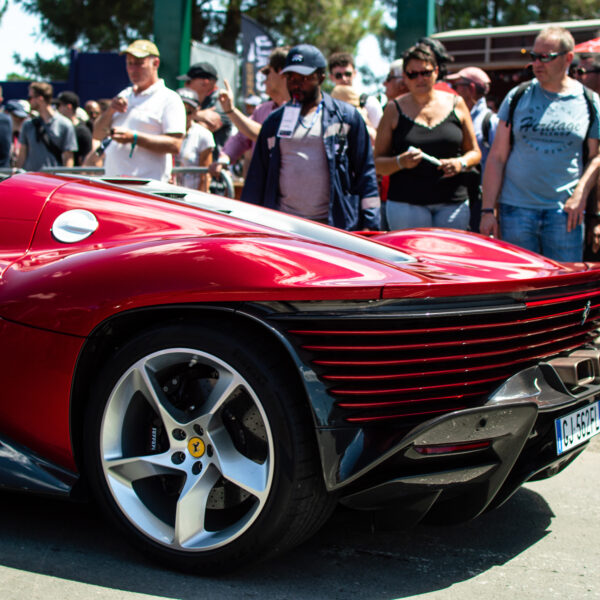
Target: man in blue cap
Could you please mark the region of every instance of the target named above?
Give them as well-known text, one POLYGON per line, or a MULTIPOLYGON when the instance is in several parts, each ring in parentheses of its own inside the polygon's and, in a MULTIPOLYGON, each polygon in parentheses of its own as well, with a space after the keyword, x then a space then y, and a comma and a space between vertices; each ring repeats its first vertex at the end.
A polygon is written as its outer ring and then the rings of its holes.
POLYGON ((371 146, 364 119, 354 107, 336 100, 321 90, 327 66, 324 56, 315 46, 302 44, 289 50, 284 69, 291 101, 272 113, 264 123, 259 135, 242 194, 243 200, 348 230, 380 229, 380 204, 371 146))

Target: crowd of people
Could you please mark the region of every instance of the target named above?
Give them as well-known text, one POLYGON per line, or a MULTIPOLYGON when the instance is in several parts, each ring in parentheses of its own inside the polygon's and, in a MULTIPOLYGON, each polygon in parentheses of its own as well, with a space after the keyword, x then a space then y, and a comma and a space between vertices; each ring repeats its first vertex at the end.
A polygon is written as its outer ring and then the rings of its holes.
POLYGON ((474 231, 493 236, 560 261, 597 260, 600 243, 600 154, 600 54, 574 55, 574 39, 565 28, 550 26, 540 31, 529 54, 534 78, 511 89, 495 114, 486 99, 491 83, 488 73, 473 65, 448 74, 451 58, 438 40, 423 37, 391 63, 384 83, 385 100, 356 91, 357 72, 352 54, 337 51, 327 59, 317 47, 307 44, 275 49, 263 70, 267 98, 248 97, 244 111, 235 106, 234 94, 226 80, 218 87, 219 74, 212 63, 197 62, 178 78, 183 84, 178 91, 169 90, 159 76, 160 52, 152 41, 138 39, 124 50, 127 72, 131 85, 109 100, 86 102, 82 108, 77 94, 67 90, 54 98, 50 84, 31 82, 27 100, 8 100, 0 114, 0 167, 14 166, 32 171, 55 166, 102 166, 108 176, 124 175, 172 181, 172 166, 203 168, 181 177, 177 183, 207 192, 225 169, 241 164, 245 182, 240 199, 348 230, 400 229, 432 226, 474 231))

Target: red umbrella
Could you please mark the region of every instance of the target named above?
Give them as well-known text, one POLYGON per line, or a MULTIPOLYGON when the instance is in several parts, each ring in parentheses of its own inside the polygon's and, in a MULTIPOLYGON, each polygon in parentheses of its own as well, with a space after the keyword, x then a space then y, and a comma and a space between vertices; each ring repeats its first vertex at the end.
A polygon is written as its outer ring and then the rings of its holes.
POLYGON ((579 53, 600 53, 600 38, 596 38, 589 40, 576 45, 574 48, 574 52, 579 53))

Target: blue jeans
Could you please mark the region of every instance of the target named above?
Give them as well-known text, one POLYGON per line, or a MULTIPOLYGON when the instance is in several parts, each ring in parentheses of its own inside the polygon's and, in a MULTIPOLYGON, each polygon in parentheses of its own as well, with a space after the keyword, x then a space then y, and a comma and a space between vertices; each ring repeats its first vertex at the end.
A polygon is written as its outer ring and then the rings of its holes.
POLYGON ((389 200, 385 203, 387 220, 390 230, 395 230, 419 227, 439 227, 468 230, 470 216, 468 202, 458 203, 443 203, 424 205, 418 205, 402 202, 389 200))
POLYGON ((561 208, 543 209, 532 209, 500 204, 499 212, 501 236, 502 240, 561 262, 574 262, 581 261, 583 253, 584 230, 583 223, 570 232, 567 232, 567 215, 561 208))

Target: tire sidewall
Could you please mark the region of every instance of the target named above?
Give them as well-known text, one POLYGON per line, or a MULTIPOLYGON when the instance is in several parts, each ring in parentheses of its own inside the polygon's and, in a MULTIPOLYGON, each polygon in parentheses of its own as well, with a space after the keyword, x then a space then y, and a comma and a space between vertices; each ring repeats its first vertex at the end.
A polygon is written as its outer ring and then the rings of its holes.
POLYGON ((175 325, 156 329, 139 336, 122 347, 104 367, 93 387, 93 394, 86 412, 84 428, 84 469, 94 496, 103 510, 134 545, 161 562, 178 569, 215 572, 229 570, 251 561, 268 556, 282 549, 278 543, 284 538, 288 520, 293 489, 296 484, 299 440, 296 428, 299 418, 306 423, 306 415, 297 415, 297 401, 290 398, 293 386, 276 370, 266 371, 250 338, 235 331, 235 338, 222 329, 201 325, 191 327, 175 325), (101 426, 107 402, 117 382, 130 367, 145 356, 168 348, 190 348, 211 354, 230 365, 245 379, 260 401, 271 429, 274 452, 274 467, 271 488, 265 505, 248 530, 228 544, 214 549, 191 552, 169 548, 142 533, 122 512, 112 495, 105 477, 100 454, 101 426))

